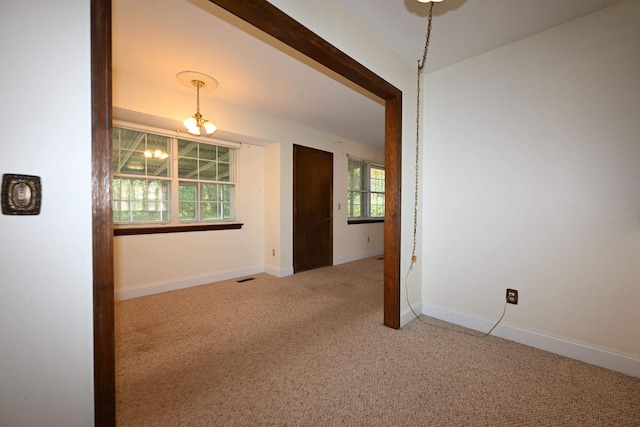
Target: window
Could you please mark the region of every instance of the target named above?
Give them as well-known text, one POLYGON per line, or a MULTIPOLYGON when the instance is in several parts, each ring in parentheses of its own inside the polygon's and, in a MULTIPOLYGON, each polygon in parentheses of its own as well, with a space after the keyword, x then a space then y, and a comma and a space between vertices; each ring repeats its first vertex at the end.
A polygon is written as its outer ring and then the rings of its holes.
POLYGON ((175 225, 235 221, 235 149, 210 143, 176 138, 128 128, 113 127, 113 207, 114 223, 121 225, 175 225))
POLYGON ((383 219, 385 214, 385 173, 384 166, 360 160, 348 159, 348 216, 349 220, 360 220, 383 219))

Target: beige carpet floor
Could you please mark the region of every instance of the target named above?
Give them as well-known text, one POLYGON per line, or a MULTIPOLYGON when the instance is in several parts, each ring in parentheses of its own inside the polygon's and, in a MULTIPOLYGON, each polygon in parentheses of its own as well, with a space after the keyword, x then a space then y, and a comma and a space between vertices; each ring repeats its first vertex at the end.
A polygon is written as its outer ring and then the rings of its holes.
POLYGON ((452 331, 414 321, 399 331, 382 326, 382 262, 374 258, 308 272, 281 279, 262 274, 247 282, 227 281, 116 303, 117 417, 121 426, 640 426, 640 379, 590 365, 491 336, 481 339, 457 332, 460 328, 430 319, 452 331))

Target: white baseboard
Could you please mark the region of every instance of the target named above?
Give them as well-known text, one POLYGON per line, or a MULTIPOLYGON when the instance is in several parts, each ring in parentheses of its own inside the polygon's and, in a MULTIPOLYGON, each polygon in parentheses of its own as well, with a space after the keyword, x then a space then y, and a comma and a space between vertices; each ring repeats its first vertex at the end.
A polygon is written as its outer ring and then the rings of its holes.
POLYGON ((279 278, 290 276, 294 274, 293 267, 281 268, 274 268, 265 266, 264 271, 266 273, 279 278))
MULTIPOLYGON (((198 276, 194 276, 180 279, 146 284, 129 287, 125 287, 115 290, 115 296, 116 300, 123 300, 156 294, 215 282, 237 278, 260 273, 266 273, 279 278, 290 276, 294 274, 293 267, 278 268, 274 268, 266 266, 261 266, 237 270, 233 270, 198 276)), ((340 262, 335 262, 335 264, 350 262, 375 256, 382 255, 383 251, 374 251, 349 258, 345 258, 340 262)))
POLYGON ((334 258, 333 263, 334 265, 338 265, 343 264, 368 258, 378 256, 382 256, 384 253, 383 249, 378 249, 380 250, 371 251, 348 256, 344 257, 340 257, 334 258))
MULTIPOLYGON (((492 333, 493 335, 546 351, 557 354, 636 377, 640 377, 640 358, 635 357, 587 345, 581 343, 536 332, 501 323, 492 333)), ((486 332, 494 325, 495 321, 486 320, 478 317, 423 303, 419 312, 415 307, 416 313, 423 314, 474 330, 486 332)), ((410 310, 406 310, 401 316, 402 326, 416 318, 410 310)))
POLYGON ((265 272, 264 266, 255 267, 237 270, 232 270, 210 274, 172 280, 116 289, 115 294, 116 300, 123 300, 145 296, 207 284, 215 282, 237 278, 265 272))
POLYGON ((405 309, 401 314, 400 320, 401 328, 403 327, 412 321, 416 319, 416 315, 420 315, 424 313, 422 313, 422 304, 418 303, 412 306, 413 311, 409 308, 405 309))

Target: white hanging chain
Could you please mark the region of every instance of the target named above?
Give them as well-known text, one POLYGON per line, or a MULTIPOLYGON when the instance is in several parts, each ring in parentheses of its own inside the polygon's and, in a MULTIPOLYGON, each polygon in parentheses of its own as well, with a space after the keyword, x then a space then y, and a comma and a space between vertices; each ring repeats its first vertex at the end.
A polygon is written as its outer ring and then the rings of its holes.
POLYGON ((417 242, 417 229, 419 182, 419 162, 420 130, 420 113, 421 75, 426 63, 427 56, 432 26, 432 16, 434 3, 431 2, 428 18, 428 26, 424 50, 422 59, 418 61, 417 78, 416 142, 415 180, 414 216, 413 239, 413 245, 410 265, 405 280, 405 291, 408 306, 419 321, 425 324, 436 327, 457 332, 475 337, 482 338, 489 336, 494 329, 500 324, 506 312, 507 302, 505 302, 502 314, 500 318, 488 332, 483 334, 475 334, 459 330, 448 328, 425 321, 415 312, 409 300, 408 285, 408 278, 417 260, 415 253, 417 242))
POLYGON ((418 60, 417 75, 416 132, 415 176, 414 214, 413 235, 413 245, 411 257, 411 262, 407 273, 405 277, 405 291, 407 303, 416 318, 421 322, 426 323, 415 311, 410 302, 408 286, 408 278, 413 269, 414 265, 418 260, 415 254, 417 242, 418 203, 419 185, 419 162, 420 130, 420 107, 421 85, 421 75, 426 63, 432 25, 432 16, 434 3, 431 1, 428 18, 428 26, 424 50, 422 60, 418 60))
POLYGON ((417 241, 418 205, 419 183, 419 165, 420 143, 420 115, 421 79, 421 75, 426 63, 427 56, 432 26, 432 19, 434 3, 431 1, 428 18, 428 25, 426 39, 422 59, 418 61, 417 76, 417 82, 416 137, 415 171, 415 184, 414 207, 413 241, 411 260, 409 271, 413 270, 413 266, 417 260, 416 254, 415 256, 417 241))

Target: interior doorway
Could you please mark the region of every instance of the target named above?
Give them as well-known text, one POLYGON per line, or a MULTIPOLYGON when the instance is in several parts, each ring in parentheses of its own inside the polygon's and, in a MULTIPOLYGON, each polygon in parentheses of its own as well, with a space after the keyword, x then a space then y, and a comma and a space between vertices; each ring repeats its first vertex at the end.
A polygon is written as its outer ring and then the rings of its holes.
POLYGON ((333 219, 332 215, 333 207, 333 153, 297 145, 293 145, 293 202, 294 206, 293 219, 293 261, 294 273, 305 271, 322 267, 333 265, 333 219))
MULTIPOLYGON (((112 60, 111 53, 112 22, 110 0, 91 0, 91 29, 92 151, 92 219, 94 342, 94 382, 95 426, 114 426, 116 413, 115 394, 114 288, 113 251, 113 231, 111 197, 112 60)), ((239 2, 235 0, 209 0, 219 6, 373 94, 385 100, 385 158, 386 180, 385 188, 386 202, 384 233, 384 324, 395 329, 400 328, 400 281, 401 193, 402 95, 401 91, 321 38, 265 0, 255 0, 251 2, 239 2)))

